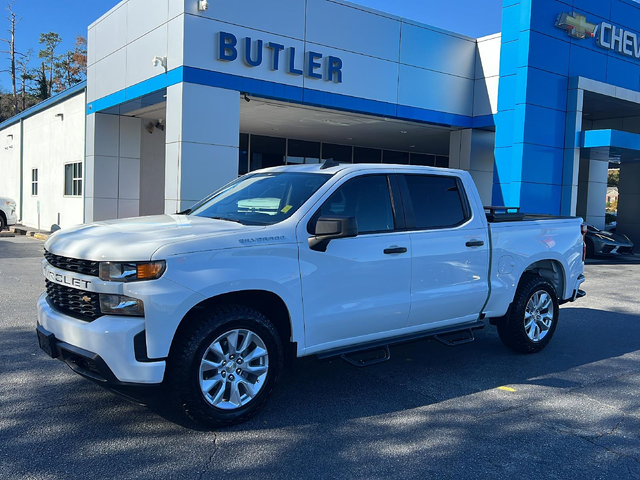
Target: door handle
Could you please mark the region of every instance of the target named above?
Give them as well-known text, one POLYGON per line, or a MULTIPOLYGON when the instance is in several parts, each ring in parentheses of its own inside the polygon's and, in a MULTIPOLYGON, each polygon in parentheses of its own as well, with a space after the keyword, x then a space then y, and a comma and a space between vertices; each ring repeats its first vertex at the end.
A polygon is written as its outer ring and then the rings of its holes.
POLYGON ((397 254, 403 254, 407 252, 407 248, 403 247, 391 247, 384 250, 384 254, 388 255, 397 254))
POLYGON ((470 248, 475 247, 479 247, 484 246, 484 241, 478 240, 474 240, 466 243, 466 246, 470 248))

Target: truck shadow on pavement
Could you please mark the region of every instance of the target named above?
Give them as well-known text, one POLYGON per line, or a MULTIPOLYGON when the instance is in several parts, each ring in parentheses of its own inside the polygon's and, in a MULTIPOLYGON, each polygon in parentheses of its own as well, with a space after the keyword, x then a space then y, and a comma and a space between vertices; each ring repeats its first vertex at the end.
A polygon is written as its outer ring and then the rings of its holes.
POLYGON ((640 397, 640 316, 574 307, 563 308, 557 334, 545 352, 535 355, 517 355, 503 347, 492 326, 478 333, 475 343, 450 349, 432 340, 392 347, 390 362, 359 370, 341 361, 319 362, 312 358, 299 360, 293 371, 286 375, 263 410, 249 422, 213 434, 180 421, 163 407, 163 398, 149 408, 130 403, 73 374, 64 364, 46 358, 38 349, 34 333, 23 328, 0 329, 0 477, 83 478, 144 478, 172 476, 218 475, 223 471, 245 476, 335 477, 350 471, 360 478, 376 478, 448 473, 453 478, 472 471, 474 477, 520 474, 536 475, 527 465, 552 465, 557 476, 592 478, 595 469, 605 475, 640 475, 640 397))

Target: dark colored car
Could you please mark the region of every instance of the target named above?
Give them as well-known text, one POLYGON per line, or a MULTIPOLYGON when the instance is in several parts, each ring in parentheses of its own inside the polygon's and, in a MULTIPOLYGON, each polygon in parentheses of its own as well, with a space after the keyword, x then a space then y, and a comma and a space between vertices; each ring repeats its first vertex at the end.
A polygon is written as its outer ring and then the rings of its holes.
POLYGON ((632 255, 634 250, 634 245, 629 238, 622 234, 615 233, 598 229, 591 225, 588 225, 585 240, 587 251, 587 257, 592 258, 599 255, 632 255))

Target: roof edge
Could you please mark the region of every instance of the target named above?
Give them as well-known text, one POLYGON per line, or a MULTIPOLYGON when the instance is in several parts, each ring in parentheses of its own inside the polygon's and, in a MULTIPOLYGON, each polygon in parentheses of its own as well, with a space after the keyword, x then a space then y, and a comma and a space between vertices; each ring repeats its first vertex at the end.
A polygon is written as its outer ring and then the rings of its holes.
POLYGON ((0 130, 17 123, 59 103, 85 90, 88 82, 85 80, 41 102, 6 120, 0 124, 0 130))

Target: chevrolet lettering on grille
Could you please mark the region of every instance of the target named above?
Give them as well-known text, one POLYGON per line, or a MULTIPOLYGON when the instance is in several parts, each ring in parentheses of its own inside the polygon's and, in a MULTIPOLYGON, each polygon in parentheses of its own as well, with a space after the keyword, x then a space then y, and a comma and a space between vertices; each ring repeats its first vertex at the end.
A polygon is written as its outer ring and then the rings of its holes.
POLYGON ((87 289, 91 285, 91 281, 80 279, 66 275, 54 272, 48 269, 45 269, 45 276, 52 282, 71 287, 78 288, 87 289))

